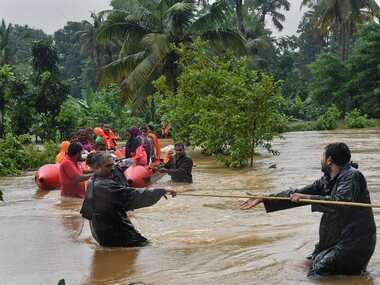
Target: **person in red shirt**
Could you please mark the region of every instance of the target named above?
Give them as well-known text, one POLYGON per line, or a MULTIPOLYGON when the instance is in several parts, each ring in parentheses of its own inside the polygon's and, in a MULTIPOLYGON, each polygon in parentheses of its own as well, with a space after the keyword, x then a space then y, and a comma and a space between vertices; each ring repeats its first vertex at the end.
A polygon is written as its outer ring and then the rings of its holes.
POLYGON ((85 185, 81 182, 88 180, 92 174, 83 174, 83 171, 78 162, 81 158, 82 146, 78 143, 71 143, 68 148, 67 155, 64 161, 60 164, 60 168, 59 173, 61 184, 61 196, 67 197, 84 198, 85 194, 85 185))

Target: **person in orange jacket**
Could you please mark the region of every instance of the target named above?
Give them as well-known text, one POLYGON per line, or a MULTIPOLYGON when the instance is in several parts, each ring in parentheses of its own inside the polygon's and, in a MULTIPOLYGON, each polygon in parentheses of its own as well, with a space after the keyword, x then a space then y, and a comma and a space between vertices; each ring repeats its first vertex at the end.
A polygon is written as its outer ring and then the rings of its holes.
POLYGON ((110 127, 110 125, 108 124, 104 124, 103 127, 103 131, 105 136, 106 142, 105 141, 108 150, 115 150, 116 148, 116 136, 115 134, 110 127))
POLYGON ((102 128, 98 127, 97 127, 93 129, 93 131, 96 135, 97 136, 95 142, 95 143, 101 139, 106 145, 106 136, 102 128))
POLYGON ((67 151, 70 144, 70 142, 68 141, 63 141, 60 145, 60 150, 58 154, 56 155, 55 162, 58 163, 62 163, 66 156, 67 151))
POLYGON ((152 125, 148 125, 148 136, 151 140, 153 144, 153 146, 154 156, 155 160, 160 160, 160 151, 161 153, 160 143, 158 139, 156 134, 154 133, 154 129, 152 125))

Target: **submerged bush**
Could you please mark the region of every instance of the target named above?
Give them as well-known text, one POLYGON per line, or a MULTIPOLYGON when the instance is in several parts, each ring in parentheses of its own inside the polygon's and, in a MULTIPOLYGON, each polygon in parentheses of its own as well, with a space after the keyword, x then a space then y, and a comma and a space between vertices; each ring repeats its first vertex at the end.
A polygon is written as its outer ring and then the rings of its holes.
POLYGON ((57 144, 50 142, 45 143, 43 147, 39 148, 37 146, 30 144, 30 137, 24 136, 15 137, 8 134, 4 139, 0 139, 0 176, 9 176, 20 175, 23 170, 29 170, 34 169, 44 164, 53 162, 57 151, 57 144))
POLYGON ((320 116, 315 124, 315 129, 320 130, 329 130, 336 129, 337 127, 337 123, 340 115, 339 111, 335 105, 332 105, 327 109, 325 113, 320 116))
POLYGON ((361 114, 360 110, 356 109, 355 109, 345 115, 345 120, 349 128, 363 128, 371 126, 371 122, 370 121, 365 114, 361 114))

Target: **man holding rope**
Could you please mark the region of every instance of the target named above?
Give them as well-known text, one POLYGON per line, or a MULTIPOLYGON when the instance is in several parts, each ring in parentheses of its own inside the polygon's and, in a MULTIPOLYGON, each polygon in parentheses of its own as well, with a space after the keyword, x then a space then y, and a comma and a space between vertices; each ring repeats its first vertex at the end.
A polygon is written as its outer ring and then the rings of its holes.
POLYGON ((106 152, 98 152, 90 159, 91 164, 94 169, 94 173, 89 182, 84 202, 80 211, 83 217, 89 220, 92 235, 101 246, 118 247, 128 247, 143 246, 148 243, 147 239, 138 232, 128 218, 127 211, 151 206, 156 203, 168 193, 173 197, 177 195, 174 190, 162 188, 150 189, 136 189, 127 187, 118 174, 113 170, 114 164, 110 153, 106 152))
MULTIPOLYGON (((323 212, 320 224, 319 233, 319 241, 310 257, 311 262, 309 276, 341 274, 354 275, 364 273, 368 263, 374 251, 376 243, 376 228, 372 208, 316 204, 312 204, 312 211, 323 212)), ((271 212, 306 205, 298 201, 303 199, 324 200, 358 202, 370 204, 370 197, 367 187, 366 179, 360 171, 351 165, 351 151, 345 143, 334 143, 326 146, 321 163, 324 176, 310 185, 300 189, 284 191, 270 196, 290 197, 290 201, 257 199, 250 199, 241 204, 241 209, 246 210, 263 203, 267 212, 271 212)))

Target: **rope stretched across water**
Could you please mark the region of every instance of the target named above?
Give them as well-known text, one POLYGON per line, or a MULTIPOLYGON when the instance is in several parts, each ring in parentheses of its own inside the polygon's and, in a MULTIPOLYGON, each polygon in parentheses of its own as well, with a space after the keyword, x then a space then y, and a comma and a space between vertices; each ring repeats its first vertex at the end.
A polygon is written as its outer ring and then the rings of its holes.
MULTIPOLYGON (((254 195, 222 195, 218 194, 200 193, 177 192, 177 196, 183 196, 206 197, 227 198, 250 199, 276 200, 290 201, 290 197, 278 197, 274 196, 254 195)), ((373 204, 353 202, 339 201, 325 200, 303 199, 298 200, 300 203, 319 204, 324 204, 342 206, 367 207, 365 208, 380 208, 380 204, 373 204)), ((298 202, 293 202, 296 203, 298 202)))

